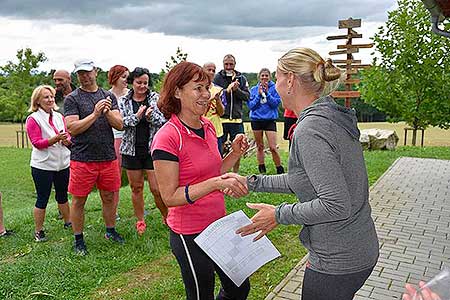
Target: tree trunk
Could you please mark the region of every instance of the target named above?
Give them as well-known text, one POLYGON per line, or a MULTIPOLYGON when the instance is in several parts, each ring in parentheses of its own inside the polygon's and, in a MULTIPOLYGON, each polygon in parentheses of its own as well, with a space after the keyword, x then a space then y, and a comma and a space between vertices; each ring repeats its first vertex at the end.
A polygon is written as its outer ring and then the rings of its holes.
MULTIPOLYGON (((417 116, 415 116, 413 122, 412 126, 413 128, 412 145, 412 146, 416 146, 417 131, 419 127, 419 121, 417 116)), ((415 101, 418 103, 416 107, 416 112, 418 112, 419 111, 420 101, 415 101)))
POLYGON ((417 128, 414 127, 413 132, 412 141, 412 145, 415 146, 416 146, 417 129, 417 128))

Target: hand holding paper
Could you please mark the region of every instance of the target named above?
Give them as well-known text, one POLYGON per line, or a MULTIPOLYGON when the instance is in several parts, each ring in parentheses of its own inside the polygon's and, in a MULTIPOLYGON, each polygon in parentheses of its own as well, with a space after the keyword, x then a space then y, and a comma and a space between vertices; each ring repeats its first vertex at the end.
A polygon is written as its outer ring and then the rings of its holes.
POLYGON ((195 240, 199 246, 224 272, 238 287, 253 273, 266 263, 281 255, 266 236, 257 242, 252 241, 252 236, 242 237, 234 232, 240 227, 251 222, 249 218, 245 215, 243 211, 237 211, 218 220, 209 225, 195 240))

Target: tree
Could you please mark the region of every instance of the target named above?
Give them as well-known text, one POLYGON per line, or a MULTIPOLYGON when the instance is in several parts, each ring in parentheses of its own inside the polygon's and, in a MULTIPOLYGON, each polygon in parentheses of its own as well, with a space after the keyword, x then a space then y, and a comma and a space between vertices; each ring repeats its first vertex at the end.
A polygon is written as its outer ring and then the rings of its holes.
POLYGON ((103 88, 105 89, 109 89, 110 87, 110 86, 108 82, 108 71, 105 71, 98 67, 97 68, 97 80, 96 78, 97 84, 98 86, 103 88))
MULTIPOLYGON (((416 131, 421 128, 425 129, 429 126, 437 126, 441 128, 450 128, 450 91, 448 84, 450 77, 450 56, 448 52, 450 48, 450 40, 432 33, 428 13, 420 1, 416 0, 398 0, 398 9, 390 12, 385 26, 380 28, 373 38, 376 47, 381 55, 380 59, 374 58, 373 67, 362 72, 362 82, 360 88, 362 96, 368 103, 373 105, 388 116, 388 121, 404 121, 413 128, 413 146, 416 142, 416 131)), ((449 27, 448 21, 444 26, 449 27)))
POLYGON ((180 47, 177 47, 176 53, 175 56, 171 56, 169 61, 166 61, 166 68, 165 72, 169 72, 174 66, 183 61, 186 61, 187 59, 188 54, 183 52, 182 51, 180 47))
POLYGON ((165 65, 166 67, 165 69, 161 69, 157 79, 155 81, 153 86, 155 91, 159 92, 162 86, 163 81, 166 73, 168 73, 174 66, 183 61, 186 61, 187 59, 188 54, 183 52, 180 47, 177 47, 176 53, 175 56, 171 56, 169 61, 166 61, 165 65))
POLYGON ((22 123, 22 131, 23 129, 23 124, 29 105, 32 92, 37 85, 45 83, 49 83, 47 77, 47 73, 39 73, 37 70, 38 66, 48 58, 41 52, 34 54, 30 48, 26 48, 17 51, 16 57, 18 61, 17 63, 10 61, 9 60, 5 66, 0 67, 0 71, 3 75, 0 81, 0 119, 4 120, 19 121, 22 123))

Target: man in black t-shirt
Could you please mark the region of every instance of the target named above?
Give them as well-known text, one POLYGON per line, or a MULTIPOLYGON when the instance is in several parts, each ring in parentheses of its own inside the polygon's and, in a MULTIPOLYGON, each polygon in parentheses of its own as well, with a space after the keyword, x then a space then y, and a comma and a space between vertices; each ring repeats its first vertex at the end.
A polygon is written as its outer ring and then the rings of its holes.
POLYGON ((86 200, 95 184, 99 190, 102 202, 103 215, 106 227, 105 238, 116 242, 123 243, 123 239, 115 229, 115 204, 113 200, 114 193, 118 192, 121 183, 118 165, 114 149, 114 141, 112 129, 122 130, 123 121, 118 109, 116 97, 110 92, 98 87, 96 80, 97 71, 92 60, 80 60, 75 63, 75 72, 81 86, 66 97, 64 103, 65 118, 68 130, 72 137, 69 190, 72 195, 72 203, 71 214, 72 226, 75 237, 75 253, 82 255, 88 254, 83 238, 84 208, 86 200))

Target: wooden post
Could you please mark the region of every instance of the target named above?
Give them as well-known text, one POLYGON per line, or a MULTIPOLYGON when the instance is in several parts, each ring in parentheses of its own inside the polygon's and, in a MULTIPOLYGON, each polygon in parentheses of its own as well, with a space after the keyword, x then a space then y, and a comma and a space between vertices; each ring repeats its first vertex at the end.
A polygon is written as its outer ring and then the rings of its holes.
POLYGON ((423 147, 424 141, 424 129, 421 129, 422 133, 421 138, 421 147, 423 147))
POLYGON ((406 146, 407 140, 407 132, 408 132, 407 128, 404 128, 404 146, 406 146))
POLYGON ((407 139, 408 131, 412 131, 412 140, 411 142, 412 146, 415 146, 417 141, 417 130, 420 130, 421 132, 421 147, 423 147, 424 141, 424 133, 425 129, 421 128, 405 127, 404 130, 404 145, 408 144, 407 143, 407 139))
MULTIPOLYGON (((348 83, 348 79, 349 81, 351 78, 351 74, 346 74, 346 78, 347 84, 346 82, 345 87, 346 91, 351 91, 352 89, 352 85, 348 83)), ((352 28, 349 27, 347 30, 348 31, 348 35, 349 37, 347 41, 347 45, 351 45, 353 39, 351 34, 352 28)), ((347 53, 347 61, 350 61, 350 63, 347 62, 346 66, 347 65, 351 65, 352 59, 353 61, 353 57, 352 53, 347 53)), ((350 107, 351 105, 351 98, 347 97, 345 99, 345 107, 350 107)), ((348 69, 347 66, 346 69, 348 69)))
POLYGON ((336 91, 332 93, 332 96, 336 98, 344 98, 346 107, 351 107, 351 98, 359 98, 360 96, 359 91, 353 91, 353 84, 357 84, 361 81, 357 78, 352 78, 352 75, 358 73, 358 69, 370 67, 370 65, 361 63, 361 60, 355 60, 352 53, 358 53, 360 48, 369 48, 373 47, 373 44, 353 44, 353 38, 362 38, 362 34, 357 33, 354 29, 355 28, 361 27, 361 19, 354 19, 350 18, 346 20, 338 20, 338 29, 347 29, 347 34, 345 35, 328 36, 326 40, 336 40, 345 39, 346 41, 344 45, 338 45, 337 48, 343 50, 331 51, 330 50, 329 55, 346 55, 346 60, 333 60, 334 63, 342 63, 336 67, 342 68, 346 70, 346 77, 344 83, 345 87, 345 91, 336 91))

